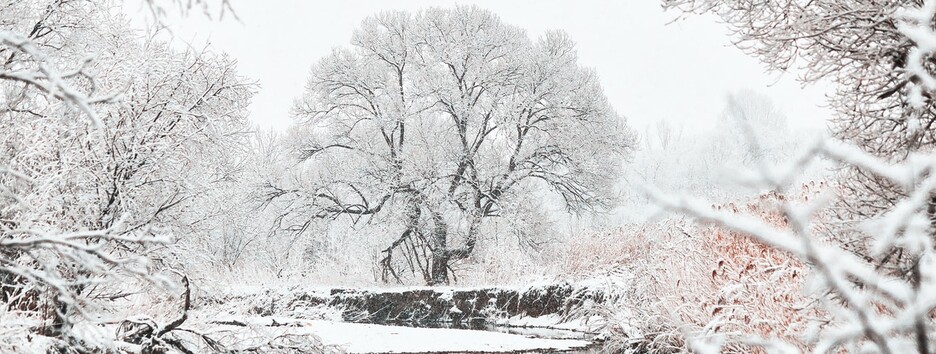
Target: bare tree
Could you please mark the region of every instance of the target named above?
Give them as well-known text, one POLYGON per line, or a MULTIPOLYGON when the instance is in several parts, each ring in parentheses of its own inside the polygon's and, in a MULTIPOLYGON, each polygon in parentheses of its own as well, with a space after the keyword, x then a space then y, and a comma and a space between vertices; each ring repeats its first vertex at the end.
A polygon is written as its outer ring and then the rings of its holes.
POLYGON ((718 155, 730 154, 737 157, 741 164, 752 167, 762 163, 777 163, 791 157, 795 138, 787 125, 786 116, 773 103, 769 98, 751 91, 742 91, 728 95, 725 110, 719 120, 720 128, 712 142, 719 144, 728 144, 728 148, 736 151, 718 151, 718 155))
POLYGON ((171 50, 166 43, 135 34, 108 1, 79 0, 0 2, 0 209, 0 312, 16 309, 50 318, 42 334, 54 334, 70 346, 92 348, 98 344, 84 331, 72 331, 71 324, 100 309, 100 300, 127 296, 113 286, 130 278, 165 286, 170 285, 154 275, 164 263, 152 264, 151 259, 178 252, 168 235, 196 229, 195 222, 206 219, 199 213, 179 213, 228 177, 236 165, 229 153, 246 127, 245 108, 254 88, 236 73, 234 62, 219 55, 171 50))
MULTIPOLYGON (((449 9, 430 9, 419 13, 389 12, 366 19, 352 37, 353 48, 337 49, 314 66, 303 97, 295 103, 294 114, 309 129, 302 146, 302 156, 311 171, 301 185, 269 184, 267 198, 288 204, 280 221, 285 228, 302 234, 313 222, 346 216, 356 221, 377 218, 390 222, 396 235, 384 249, 380 262, 386 279, 400 279, 398 257, 429 284, 448 283, 450 265, 471 255, 482 232, 495 232, 493 226, 519 203, 545 189, 560 196, 570 211, 600 210, 613 204, 612 186, 636 139, 623 118, 612 110, 601 90, 595 71, 578 66, 573 44, 563 32, 551 32, 532 43, 520 29, 502 23, 495 15, 472 6, 449 9)), ((522 222, 522 216, 505 222, 522 222)))

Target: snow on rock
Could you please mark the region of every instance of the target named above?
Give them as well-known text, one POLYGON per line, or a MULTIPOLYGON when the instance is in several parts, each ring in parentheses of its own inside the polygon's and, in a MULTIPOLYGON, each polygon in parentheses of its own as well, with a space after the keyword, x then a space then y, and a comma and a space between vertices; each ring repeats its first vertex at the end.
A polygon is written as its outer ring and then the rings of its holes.
POLYGON ((537 284, 520 288, 495 286, 474 288, 424 287, 389 288, 385 289, 327 288, 255 289, 219 295, 204 301, 210 306, 223 304, 227 307, 246 309, 243 314, 265 316, 280 315, 310 319, 334 319, 339 311, 343 321, 379 323, 396 322, 417 323, 440 322, 458 322, 472 320, 483 320, 504 316, 525 316, 536 317, 554 314, 566 315, 572 311, 602 303, 617 291, 604 284, 558 282, 537 284), (330 307, 335 311, 326 311, 330 307))
POLYGON ((457 314, 461 314, 462 312, 462 311, 458 309, 454 304, 449 310, 450 313, 457 314))

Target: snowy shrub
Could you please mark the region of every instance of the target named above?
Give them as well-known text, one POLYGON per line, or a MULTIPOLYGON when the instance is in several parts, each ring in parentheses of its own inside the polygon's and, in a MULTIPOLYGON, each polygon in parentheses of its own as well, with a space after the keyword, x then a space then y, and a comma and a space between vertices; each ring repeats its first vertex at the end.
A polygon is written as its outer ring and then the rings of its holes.
MULTIPOLYGON (((686 349, 685 336, 731 336, 752 335, 783 338, 802 348, 806 345, 797 339, 807 330, 809 319, 821 316, 822 312, 810 304, 804 293, 805 280, 811 275, 809 267, 785 251, 773 249, 742 233, 715 225, 696 225, 684 219, 675 218, 651 223, 634 225, 588 234, 570 242, 569 247, 556 257, 555 272, 572 277, 606 283, 610 301, 577 314, 579 318, 602 317, 596 328, 610 335, 609 348, 627 348, 657 352, 681 351, 686 349)), ((728 214, 752 215, 765 224, 782 229, 788 229, 787 221, 777 206, 785 202, 804 203, 825 188, 824 183, 803 184, 800 191, 790 196, 771 192, 761 195, 746 203, 730 203, 712 207, 728 214)), ((738 345, 728 348, 735 352, 750 352, 750 347, 738 345)))
MULTIPOLYGON (((237 74, 235 62, 228 57, 194 49, 179 51, 151 32, 145 36, 130 27, 115 2, 91 0, 58 1, 32 0, 4 2, 0 15, 0 50, 6 59, 0 65, 0 352, 42 352, 50 348, 63 353, 92 352, 165 352, 186 347, 173 339, 187 318, 191 292, 186 275, 180 287, 176 270, 202 267, 203 255, 191 246, 199 244, 198 237, 224 239, 244 224, 243 212, 227 217, 238 204, 226 190, 239 175, 246 122, 246 108, 255 86, 237 74), (149 330, 139 343, 116 342, 109 325, 129 322, 149 330), (148 316, 145 321, 132 322, 129 311, 148 316), (167 301, 167 295, 174 299, 184 286, 184 301, 167 301), (225 235, 215 238, 215 228, 225 235)), ((162 4, 148 4, 152 11, 163 17, 162 4)))
POLYGON ((773 352, 795 352, 803 349, 814 352, 909 353, 929 353, 933 344, 933 314, 936 298, 932 274, 936 270, 933 255, 936 177, 936 156, 933 152, 933 102, 930 95, 936 90, 931 59, 936 43, 933 25, 936 1, 871 3, 830 1, 815 1, 803 6, 795 1, 764 2, 691 0, 664 1, 667 6, 694 12, 713 12, 730 24, 738 45, 763 61, 770 69, 783 70, 802 59, 807 71, 802 80, 807 83, 829 78, 839 87, 829 100, 836 113, 832 132, 847 143, 824 141, 811 146, 787 165, 778 168, 762 165, 745 180, 749 185, 788 193, 797 187, 791 182, 804 167, 819 157, 833 159, 845 167, 834 187, 802 203, 782 201, 776 208, 786 223, 786 228, 764 221, 754 213, 735 213, 713 208, 701 201, 652 191, 653 199, 667 208, 748 236, 772 250, 784 251, 810 268, 805 293, 824 314, 812 320, 808 331, 798 338, 776 338, 762 333, 689 335, 694 351, 709 352, 743 344, 773 352), (848 26, 828 25, 847 22, 848 26))
MULTIPOLYGON (((776 207, 785 222, 785 226, 766 220, 750 210, 741 213, 713 207, 697 200, 654 192, 654 198, 666 207, 747 236, 758 243, 765 252, 781 252, 808 266, 808 271, 790 266, 796 264, 791 260, 784 266, 788 279, 777 279, 778 283, 788 286, 793 282, 792 275, 809 274, 804 293, 819 306, 800 336, 794 338, 756 331, 742 332, 688 333, 699 351, 709 344, 733 346, 758 346, 768 350, 793 350, 797 348, 817 352, 837 351, 886 353, 929 352, 933 326, 931 313, 936 305, 933 275, 936 269, 933 258, 932 226, 928 200, 936 188, 936 155, 926 154, 912 156, 904 163, 892 164, 873 157, 856 148, 826 141, 816 145, 786 168, 766 171, 755 181, 766 187, 778 190, 790 190, 788 180, 802 165, 819 154, 867 170, 904 188, 908 193, 895 206, 878 217, 863 222, 863 232, 871 237, 872 246, 867 254, 856 254, 845 249, 840 243, 832 242, 815 228, 817 218, 835 199, 835 190, 830 188, 800 202, 779 199, 776 207), (882 267, 894 250, 915 261, 909 269, 882 267)), ((784 295, 775 290, 763 293, 769 296, 784 295)), ((785 302, 785 306, 797 306, 796 302, 785 302)), ((776 326, 789 324, 781 321, 776 326)))

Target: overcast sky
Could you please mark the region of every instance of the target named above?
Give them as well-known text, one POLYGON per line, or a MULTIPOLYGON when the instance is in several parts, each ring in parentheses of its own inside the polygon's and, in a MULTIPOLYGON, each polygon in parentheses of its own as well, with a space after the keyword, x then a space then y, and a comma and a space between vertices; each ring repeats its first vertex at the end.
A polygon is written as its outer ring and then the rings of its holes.
MULTIPOLYGON (((475 4, 493 11, 506 23, 525 29, 530 37, 536 37, 549 29, 563 29, 576 41, 581 64, 595 68, 600 75, 605 92, 616 109, 638 129, 660 120, 683 124, 690 130, 712 126, 724 108, 726 94, 744 89, 752 89, 770 97, 795 126, 821 128, 830 113, 824 108, 824 87, 803 87, 795 80, 797 73, 768 74, 757 61, 731 46, 725 27, 712 16, 695 16, 670 24, 677 14, 664 12, 656 1, 330 1, 278 0, 274 1, 232 1, 239 20, 229 17, 219 21, 195 14, 173 23, 176 39, 199 46, 208 41, 218 50, 225 51, 238 60, 241 74, 259 81, 261 88, 251 105, 251 118, 259 127, 283 129, 291 123, 288 111, 293 99, 300 95, 311 66, 335 47, 349 46, 351 35, 365 17, 384 10, 397 9, 414 11, 432 6, 452 6, 456 4, 475 4)), ((140 13, 139 6, 130 6, 131 15, 140 13)))

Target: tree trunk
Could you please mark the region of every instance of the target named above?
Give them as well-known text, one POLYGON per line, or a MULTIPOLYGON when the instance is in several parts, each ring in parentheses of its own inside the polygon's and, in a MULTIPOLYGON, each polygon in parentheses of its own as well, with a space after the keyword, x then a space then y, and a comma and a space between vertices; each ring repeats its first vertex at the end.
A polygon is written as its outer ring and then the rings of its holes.
POLYGON ((447 271, 449 258, 445 250, 433 252, 432 263, 430 275, 431 276, 426 285, 434 286, 435 285, 443 285, 448 284, 448 275, 447 271))
POLYGON ((432 216, 434 227, 432 233, 432 261, 430 275, 430 279, 426 280, 428 286, 448 284, 448 275, 447 271, 450 258, 449 252, 447 248, 447 236, 448 228, 441 214, 433 211, 432 216))

